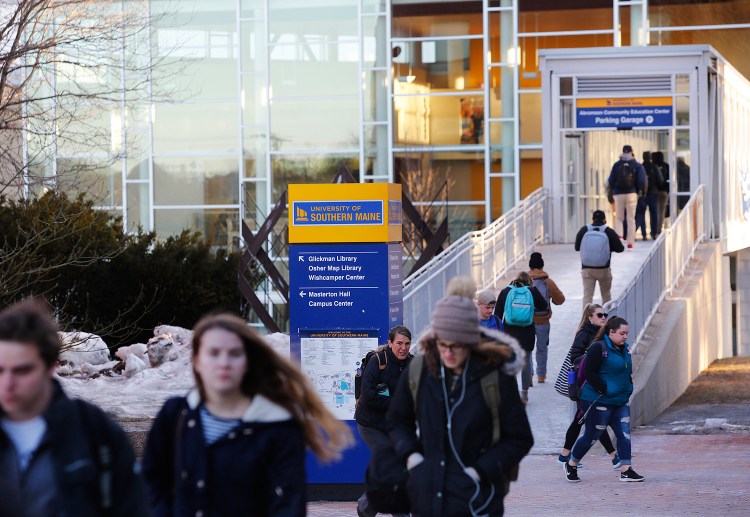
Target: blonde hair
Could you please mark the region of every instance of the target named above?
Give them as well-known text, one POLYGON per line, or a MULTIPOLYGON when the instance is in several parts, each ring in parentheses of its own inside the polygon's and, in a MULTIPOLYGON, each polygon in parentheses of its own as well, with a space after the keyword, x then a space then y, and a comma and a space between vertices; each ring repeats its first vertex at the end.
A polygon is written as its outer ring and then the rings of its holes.
POLYGON ((589 303, 584 306, 581 319, 577 328, 576 334, 582 330, 585 324, 589 319, 596 311, 598 309, 603 309, 601 305, 592 303, 589 303))
POLYGON ((518 273, 516 278, 513 282, 516 286, 520 287, 522 285, 529 286, 533 285, 533 281, 530 275, 526 271, 522 271, 518 273))
MULTIPOLYGON (((329 461, 339 459, 342 451, 354 442, 349 427, 334 417, 324 405, 304 374, 289 360, 281 356, 240 318, 229 314, 220 314, 203 317, 195 326, 192 343, 193 361, 199 352, 203 335, 210 329, 222 329, 238 336, 242 342, 247 361, 247 369, 239 386, 242 393, 251 397, 259 393, 289 411, 302 428, 305 443, 321 461, 329 461)), ((206 395, 200 375, 193 369, 198 389, 205 399, 206 395)))

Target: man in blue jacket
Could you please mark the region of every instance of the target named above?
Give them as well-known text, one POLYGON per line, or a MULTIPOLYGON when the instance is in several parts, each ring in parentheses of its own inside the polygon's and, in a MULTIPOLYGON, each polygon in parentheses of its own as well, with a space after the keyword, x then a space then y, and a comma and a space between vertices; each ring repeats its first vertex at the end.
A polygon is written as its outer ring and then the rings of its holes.
MULTIPOLYGON (((362 389, 355 413, 355 418, 360 436, 372 453, 377 448, 390 444, 386 426, 386 414, 402 373, 410 361, 411 333, 408 328, 398 324, 390 330, 388 344, 378 349, 376 353, 369 359, 362 374, 362 389)), ((370 509, 366 493, 359 498, 357 510, 359 516, 373 516, 377 513, 370 509)))
POLYGON ((633 148, 629 145, 625 145, 619 159, 613 166, 608 179, 608 184, 613 193, 615 208, 615 229, 619 235, 627 239, 627 248, 632 250, 635 240, 635 215, 638 198, 638 192, 645 192, 647 185, 644 167, 634 159, 633 148), (627 235, 624 235, 623 224, 627 217, 627 235))

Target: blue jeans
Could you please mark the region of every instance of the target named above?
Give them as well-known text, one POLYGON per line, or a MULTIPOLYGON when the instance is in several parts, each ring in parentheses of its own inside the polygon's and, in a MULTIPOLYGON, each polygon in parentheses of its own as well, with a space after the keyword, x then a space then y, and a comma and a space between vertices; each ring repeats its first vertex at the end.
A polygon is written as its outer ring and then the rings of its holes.
POLYGON ((548 350, 550 330, 550 323, 544 324, 535 324, 536 334, 536 372, 538 376, 547 376, 547 366, 548 350))
POLYGON ((628 404, 618 406, 581 400, 581 408, 586 415, 584 432, 575 443, 571 452, 571 460, 578 462, 599 439, 602 433, 606 431, 607 426, 611 427, 617 438, 617 452, 621 461, 622 465, 631 465, 631 456, 630 409, 628 404))

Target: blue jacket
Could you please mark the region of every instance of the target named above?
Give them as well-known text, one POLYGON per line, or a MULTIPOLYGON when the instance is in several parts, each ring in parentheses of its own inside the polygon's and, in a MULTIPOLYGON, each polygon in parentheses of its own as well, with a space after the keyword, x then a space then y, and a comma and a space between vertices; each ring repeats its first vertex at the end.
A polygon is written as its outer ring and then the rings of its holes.
POLYGON ((638 162, 629 154, 623 153, 618 161, 612 167, 608 180, 608 184, 612 191, 613 195, 633 193, 644 191, 647 185, 646 173, 642 165, 638 162), (617 174, 622 163, 627 162, 636 169, 636 181, 633 187, 624 190, 617 188, 616 184, 617 174))
POLYGON ((412 356, 410 354, 405 361, 398 360, 390 347, 386 347, 384 351, 380 353, 381 359, 386 361, 386 367, 381 371, 379 367, 378 359, 373 356, 368 362, 362 376, 362 389, 355 413, 355 419, 360 426, 387 431, 385 421, 387 411, 396 391, 401 374, 408 364, 412 356), (389 393, 388 397, 377 393, 377 385, 382 383, 387 384, 389 393))
POLYGON ((626 405, 633 391, 632 372, 632 361, 627 342, 621 348, 614 345, 606 335, 603 340, 594 343, 588 348, 585 369, 586 381, 580 395, 580 400, 592 401, 619 406, 626 405), (606 357, 603 356, 603 346, 606 350, 606 357))
POLYGON ((149 434, 143 460, 143 471, 152 513, 155 517, 196 515, 200 511, 205 516, 268 516, 303 517, 306 511, 305 476, 305 446, 301 428, 288 411, 260 395, 255 395, 239 426, 211 445, 205 444, 200 415, 201 400, 198 391, 193 391, 186 397, 172 398, 166 402, 160 411, 149 434))

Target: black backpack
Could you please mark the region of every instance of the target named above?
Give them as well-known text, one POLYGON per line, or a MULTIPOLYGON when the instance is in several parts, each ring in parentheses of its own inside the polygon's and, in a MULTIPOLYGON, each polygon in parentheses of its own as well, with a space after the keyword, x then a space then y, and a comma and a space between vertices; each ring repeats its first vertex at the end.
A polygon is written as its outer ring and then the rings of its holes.
POLYGON ((357 404, 361 394, 362 384, 362 376, 370 359, 374 356, 378 359, 379 369, 382 372, 387 365, 387 354, 385 350, 388 346, 384 345, 368 352, 360 361, 356 371, 354 380, 355 392, 355 404, 357 404))
POLYGON ((649 187, 649 192, 655 192, 664 185, 664 179, 661 166, 656 164, 652 164, 652 168, 648 177, 649 187))
POLYGON ((620 167, 617 173, 615 185, 618 190, 628 190, 634 188, 635 184, 635 178, 636 172, 635 167, 628 162, 623 162, 620 167))

